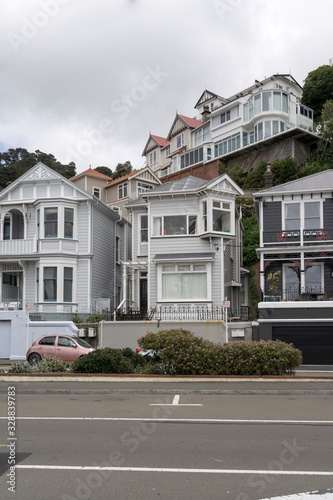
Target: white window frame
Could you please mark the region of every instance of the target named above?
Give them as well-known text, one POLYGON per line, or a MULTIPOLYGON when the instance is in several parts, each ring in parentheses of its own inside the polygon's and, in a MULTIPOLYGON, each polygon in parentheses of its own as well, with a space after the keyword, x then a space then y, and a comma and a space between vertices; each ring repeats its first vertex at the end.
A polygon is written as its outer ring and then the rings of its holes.
POLYGON ((214 232, 214 234, 225 235, 235 234, 235 226, 234 205, 233 201, 219 198, 206 198, 202 200, 200 211, 202 215, 201 219, 202 223, 201 233, 209 233, 214 232), (219 208, 213 206, 213 202, 220 202, 220 209, 230 213, 230 227, 229 231, 213 231, 213 210, 219 208), (206 203, 207 213, 205 217, 204 210, 204 203, 206 203), (228 204, 229 208, 223 206, 223 204, 228 204), (206 222, 207 227, 205 229, 205 218, 206 222))
POLYGON ((93 187, 93 194, 96 198, 101 199, 101 188, 99 187, 93 187))
POLYGON ((184 147, 184 133, 183 133, 176 135, 176 150, 180 149, 183 145, 184 147))
POLYGON ((290 231, 286 229, 286 206, 292 204, 299 204, 300 208, 300 229, 301 235, 304 230, 309 230, 309 231, 313 230, 318 229, 318 230, 323 229, 323 200, 319 198, 308 199, 298 200, 286 200, 282 202, 282 231, 290 231), (319 211, 320 223, 318 228, 313 229, 309 229, 305 228, 305 203, 319 203, 319 211))
POLYGON ((151 233, 151 237, 155 238, 160 237, 172 238, 177 237, 189 237, 198 235, 198 224, 199 218, 198 214, 193 213, 191 214, 181 214, 170 214, 158 216, 153 216, 152 221, 151 233), (175 217, 180 215, 186 218, 186 225, 185 232, 180 234, 165 234, 166 231, 165 226, 165 217, 175 217), (196 233, 189 233, 190 225, 190 217, 196 217, 196 233), (161 219, 160 231, 160 235, 154 234, 154 220, 161 219))
MULTIPOLYGON (((296 267, 294 264, 290 263, 283 263, 282 266, 282 285, 284 298, 286 298, 287 294, 286 293, 286 269, 292 267, 296 267)), ((311 267, 315 266, 320 268, 320 287, 319 294, 323 289, 324 291, 324 263, 322 262, 311 262, 311 267)), ((301 293, 307 293, 306 271, 304 274, 304 284, 305 290, 303 289, 302 282, 301 283, 302 278, 300 274, 299 281, 299 288, 301 293)), ((296 295, 295 298, 297 298, 296 295)))
POLYGON ((121 183, 118 187, 118 199, 124 199, 128 197, 128 182, 123 182, 125 183, 121 183))
MULTIPOLYGON (((211 302, 212 298, 212 280, 211 275, 212 271, 211 267, 211 262, 203 261, 199 261, 169 262, 159 263, 157 267, 158 286, 157 288, 158 296, 157 301, 161 303, 186 303, 190 302, 203 303, 207 303, 211 302), (163 283, 163 274, 167 274, 163 270, 163 266, 169 266, 174 265, 176 269, 174 272, 178 274, 185 274, 189 271, 178 271, 178 266, 183 266, 190 265, 191 270, 190 272, 196 273, 201 272, 202 274, 206 274, 206 281, 207 287, 206 294, 206 298, 197 298, 169 299, 165 299, 162 297, 163 283), (206 266, 206 271, 193 271, 193 266, 197 266, 195 265, 206 266)), ((174 274, 171 271, 170 274, 174 274)))
POLYGON ((156 163, 157 161, 157 151, 155 150, 153 151, 149 154, 149 165, 152 165, 156 163))
POLYGON ((148 245, 149 235, 149 223, 148 214, 140 214, 139 217, 139 245, 141 246, 145 245, 146 246, 148 245), (142 228, 142 218, 145 217, 146 217, 147 221, 147 227, 143 229, 142 228), (142 232, 145 231, 146 231, 147 236, 147 240, 146 242, 142 241, 142 232))
POLYGON ((70 241, 77 240, 78 235, 77 233, 78 229, 77 218, 77 206, 67 202, 63 203, 59 202, 56 207, 54 203, 40 204, 36 210, 37 214, 36 219, 36 232, 38 236, 38 239, 53 240, 65 239, 70 241), (45 237, 45 210, 46 208, 57 208, 57 236, 51 236, 45 237), (65 237, 65 209, 67 208, 73 210, 73 232, 72 237, 65 237))
POLYGON ((35 299, 37 304, 62 304, 64 305, 75 304, 77 300, 76 286, 77 280, 77 262, 69 259, 64 259, 55 262, 54 259, 43 259, 36 264, 36 280, 35 299), (57 269, 56 288, 56 300, 44 300, 44 268, 54 267, 57 269), (72 268, 72 301, 64 301, 64 268, 72 268))

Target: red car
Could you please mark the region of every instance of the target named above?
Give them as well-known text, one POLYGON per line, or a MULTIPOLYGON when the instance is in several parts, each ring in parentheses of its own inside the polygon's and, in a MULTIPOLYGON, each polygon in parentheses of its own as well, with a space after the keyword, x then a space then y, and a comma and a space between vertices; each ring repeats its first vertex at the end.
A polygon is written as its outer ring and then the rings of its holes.
POLYGON ((67 362, 73 362, 78 358, 94 350, 87 342, 78 337, 72 337, 67 335, 57 334, 52 335, 44 335, 35 340, 27 352, 26 357, 27 361, 32 365, 36 364, 39 361, 46 356, 51 356, 60 358, 67 362))

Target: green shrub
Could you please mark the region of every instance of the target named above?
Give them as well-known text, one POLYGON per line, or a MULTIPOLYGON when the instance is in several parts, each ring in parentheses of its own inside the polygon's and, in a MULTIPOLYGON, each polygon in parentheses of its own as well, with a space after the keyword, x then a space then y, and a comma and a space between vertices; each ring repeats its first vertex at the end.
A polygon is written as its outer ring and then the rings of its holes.
MULTIPOLYGON (((138 339, 138 345, 145 350, 151 349, 154 354, 148 362, 151 365, 155 365, 154 369, 160 366, 164 373, 175 374, 202 374, 212 373, 214 369, 214 351, 220 347, 212 342, 195 335, 190 331, 182 329, 171 329, 153 333, 149 332, 144 336, 138 339)), ((145 370, 149 370, 148 366, 145 370)))
POLYGON ((301 351, 295 349, 293 345, 278 341, 261 341, 257 342, 249 341, 232 342, 223 345, 217 344, 196 336, 190 331, 181 329, 177 330, 167 330, 156 333, 150 333, 138 339, 139 346, 144 350, 151 349, 156 353, 149 359, 147 364, 144 368, 144 373, 163 373, 183 375, 275 375, 293 374, 293 370, 301 364, 302 360, 301 351))
POLYGON ((96 315, 92 315, 86 318, 85 323, 99 323, 103 318, 101 314, 94 314, 96 315))
POLYGON ((43 373, 47 373, 64 372, 68 371, 68 369, 69 365, 65 363, 64 362, 61 358, 59 358, 51 356, 46 356, 41 360, 31 367, 32 368, 31 372, 43 373))
POLYGON ((77 373, 134 373, 134 369, 141 364, 143 365, 145 361, 141 355, 135 353, 131 348, 119 349, 108 348, 97 349, 82 357, 77 359, 71 366, 71 371, 77 373))
POLYGON ((18 361, 11 365, 12 366, 8 369, 1 370, 1 371, 5 371, 9 373, 31 373, 32 371, 32 366, 27 362, 20 362, 18 361))

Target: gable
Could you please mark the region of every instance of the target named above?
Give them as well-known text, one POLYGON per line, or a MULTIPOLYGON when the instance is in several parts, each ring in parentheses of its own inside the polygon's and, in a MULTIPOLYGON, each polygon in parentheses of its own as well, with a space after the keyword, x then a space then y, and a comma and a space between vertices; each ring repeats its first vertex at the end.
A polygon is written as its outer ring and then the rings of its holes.
POLYGON ((207 189, 209 189, 215 191, 227 193, 236 197, 244 194, 243 190, 228 176, 225 173, 224 175, 220 177, 214 181, 209 184, 208 183, 207 189))
POLYGON ((196 108, 201 105, 212 99, 214 99, 218 96, 217 95, 207 90, 205 90, 202 94, 195 106, 195 108, 196 108))
POLYGON ((12 183, 0 193, 0 202, 12 201, 23 202, 27 200, 34 200, 40 198, 57 198, 61 197, 74 198, 84 197, 91 198, 89 194, 61 175, 40 162, 33 167, 12 183))
POLYGON ((151 182, 155 184, 159 184, 161 183, 153 173, 148 169, 145 169, 141 171, 135 176, 136 181, 137 180, 142 180, 151 182))

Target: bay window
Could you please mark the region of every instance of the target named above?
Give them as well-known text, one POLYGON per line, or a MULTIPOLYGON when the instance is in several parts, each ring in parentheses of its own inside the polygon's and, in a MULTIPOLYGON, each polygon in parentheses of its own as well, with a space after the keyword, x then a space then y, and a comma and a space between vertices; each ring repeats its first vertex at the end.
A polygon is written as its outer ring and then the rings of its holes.
POLYGON ((279 91, 263 91, 250 98, 248 102, 243 105, 243 119, 245 123, 250 120, 255 116, 263 112, 278 111, 278 112, 289 113, 289 97, 287 93, 279 91))
POLYGON ((44 267, 44 301, 57 301, 57 267, 44 267))
POLYGON ((74 214, 74 210, 70 208, 65 208, 64 211, 64 237, 67 238, 73 238, 73 232, 74 214))
POLYGON ((57 238, 58 236, 58 209, 56 208, 45 208, 44 211, 44 237, 47 238, 51 237, 52 238, 57 238))
POLYGON ((49 266, 48 263, 41 264, 36 269, 36 297, 37 303, 42 302, 65 303, 73 302, 75 299, 75 290, 74 286, 75 278, 75 267, 70 265, 69 260, 68 263, 59 264, 58 266, 49 266))
POLYGON ((64 285, 63 298, 64 302, 72 302, 72 297, 73 277, 73 268, 68 267, 64 267, 64 285))
POLYGON ((168 215, 170 216, 153 217, 153 236, 167 236, 188 235, 192 235, 197 233, 197 215, 168 215))

